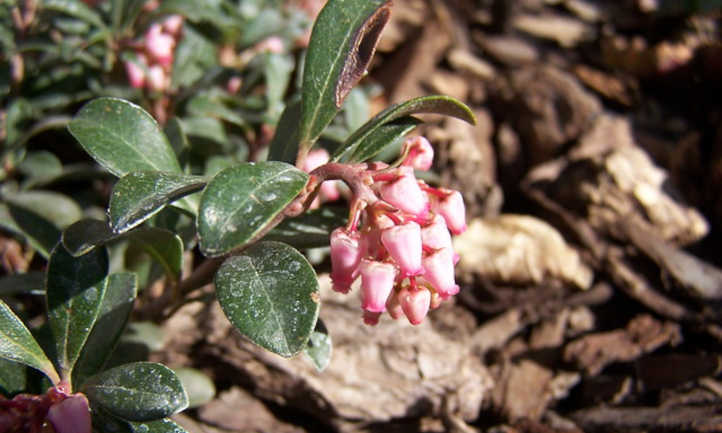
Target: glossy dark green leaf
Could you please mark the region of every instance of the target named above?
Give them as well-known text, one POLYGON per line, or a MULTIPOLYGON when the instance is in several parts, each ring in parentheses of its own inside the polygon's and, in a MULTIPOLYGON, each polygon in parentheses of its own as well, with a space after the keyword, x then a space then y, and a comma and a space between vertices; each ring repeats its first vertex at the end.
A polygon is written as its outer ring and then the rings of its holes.
POLYGON ((207 256, 217 256, 244 245, 261 232, 303 189, 308 179, 307 174, 285 163, 274 161, 269 162, 245 163, 222 171, 211 180, 204 191, 201 201, 198 220, 198 229, 201 251, 207 256))
POLYGON ((46 282, 46 297, 48 309, 48 323, 52 332, 56 357, 56 364, 62 377, 70 379, 70 374, 86 340, 96 320, 106 292, 109 263, 108 253, 105 248, 97 248, 80 257, 74 257, 59 243, 51 253, 48 264, 46 282))
POLYGON ((188 403, 187 396, 180 381, 173 371, 161 364, 146 362, 139 362, 119 366, 105 371, 89 379, 82 388, 92 403, 99 405, 113 415, 129 421, 151 421, 171 415, 185 409, 188 403))
POLYGON ((44 272, 32 271, 24 274, 13 274, 0 277, 0 297, 21 294, 44 295, 44 272))
POLYGON ((316 328, 312 333, 306 346, 303 351, 310 359, 317 371, 322 372, 330 364, 332 353, 332 341, 325 326, 320 319, 317 323, 316 328))
POLYGON ((161 171, 181 174, 180 166, 168 141, 155 120, 139 106, 119 98, 102 97, 87 103, 68 125, 68 129, 86 151, 101 165, 116 176, 122 176, 135 171, 161 171))
POLYGON ((44 0, 41 5, 45 9, 49 9, 64 13, 81 19, 104 29, 105 25, 100 15, 80 0, 44 0))
POLYGON ((102 245, 118 237, 118 235, 114 233, 106 222, 94 219, 87 218, 80 220, 73 224, 63 231, 61 240, 66 250, 72 255, 77 257, 87 253, 97 246, 102 245))
POLYGON ((3 358, 0 358, 0 395, 10 398, 19 393, 23 392, 27 392, 27 384, 28 368, 23 364, 7 360, 3 358))
POLYGON ((329 0, 319 14, 313 28, 304 68, 302 90, 302 110, 300 128, 300 141, 302 147, 309 147, 338 112, 346 95, 364 74, 373 54, 382 29, 390 17, 391 2, 387 0, 329 0))
MULTIPOLYGON (((202 34, 193 28, 193 26, 185 25, 183 31, 183 35, 176 49, 171 78, 173 88, 179 88, 191 86, 201 78, 207 70, 217 65, 217 47, 202 34)), ((183 14, 191 19, 196 19, 197 15, 191 15, 183 14)), ((188 3, 195 2, 195 0, 186 0, 188 3)), ((167 0, 163 2, 164 5, 169 2, 167 0)))
POLYGON ((435 95, 416 98, 387 108, 372 118, 356 131, 337 149, 332 158, 333 161, 361 161, 352 157, 360 143, 375 130, 386 123, 418 113, 425 113, 440 114, 455 117, 473 124, 475 123, 474 115, 466 105, 452 97, 435 95))
POLYGON ((130 240, 141 247, 162 265, 169 277, 177 279, 180 275, 184 245, 180 237, 168 230, 155 227, 144 227, 121 234, 114 233, 105 222, 91 219, 84 219, 72 225, 62 233, 62 242, 68 252, 77 257, 87 253, 97 247, 122 237, 130 240))
POLYGON ((24 364, 43 372, 54 384, 60 380, 54 367, 30 332, 24 324, 4 302, 0 299, 0 358, 24 364))
POLYGON ((209 402, 215 397, 216 389, 212 380, 205 374, 199 370, 193 368, 183 367, 172 369, 180 380, 188 396, 188 408, 193 408, 201 406, 209 402))
POLYGON ((292 218, 287 218, 267 234, 263 239, 284 242, 300 249, 328 246, 331 232, 336 228, 346 224, 348 213, 348 208, 323 206, 325 207, 307 212, 299 216, 292 218))
POLYGON ((100 371, 110 357, 126 325, 137 294, 137 283, 135 275, 127 272, 108 275, 107 288, 96 320, 81 352, 73 372, 73 383, 76 387, 80 385, 89 377, 100 371))
POLYGON ((298 127, 300 119, 301 109, 301 103, 300 100, 286 106, 278 122, 275 133, 269 148, 268 160, 273 161, 281 161, 291 164, 295 164, 298 151, 299 141, 299 132, 298 127))
POLYGON ((158 420, 143 422, 129 422, 131 433, 187 433, 186 430, 169 418, 164 418, 158 420))
POLYGON ((355 151, 349 160, 357 162, 370 160, 380 153, 387 147, 395 143, 419 125, 421 121, 411 116, 407 116, 379 126, 359 141, 355 151))
POLYGON ((47 258, 55 244, 59 241, 61 231, 46 219, 35 213, 22 207, 13 205, 12 203, 0 203, 0 227, 24 237, 29 244, 39 252, 42 256, 47 258))
POLYGON ((182 162, 184 156, 190 148, 190 145, 187 137, 184 131, 181 121, 178 117, 172 116, 166 123, 164 129, 164 133, 168 139, 171 146, 178 159, 182 162))
POLYGON ((320 304, 318 281, 314 271, 303 255, 284 243, 263 241, 245 250, 241 255, 228 258, 221 266, 215 277, 216 292, 223 311, 235 327, 256 344, 284 357, 291 357, 303 350, 316 323, 320 304))
POLYGON ((121 233, 129 230, 137 226, 160 211, 168 204, 186 195, 199 190, 205 186, 205 179, 199 176, 153 171, 140 171, 130 173, 122 177, 114 186, 109 205, 109 222, 114 232, 121 233))

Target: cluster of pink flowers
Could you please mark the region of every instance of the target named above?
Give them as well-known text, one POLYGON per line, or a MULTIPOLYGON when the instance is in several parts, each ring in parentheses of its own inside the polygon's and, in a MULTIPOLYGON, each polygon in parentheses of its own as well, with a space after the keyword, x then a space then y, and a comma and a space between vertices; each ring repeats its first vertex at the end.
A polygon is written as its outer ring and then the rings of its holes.
POLYGON ((334 230, 330 238, 333 290, 348 294, 353 282, 360 276, 363 317, 366 324, 375 325, 385 310, 395 319, 405 315, 411 324, 420 324, 430 309, 438 307, 442 301, 458 293, 460 287, 455 283, 454 268, 459 259, 452 246, 451 234, 459 234, 466 230, 465 208, 462 196, 458 191, 442 188, 433 188, 415 177, 414 170, 429 170, 433 159, 433 148, 424 137, 416 137, 405 141, 404 158, 397 168, 381 163, 360 164, 346 169, 329 164, 311 172, 326 179, 341 178, 348 182, 352 195, 349 225, 334 230), (342 172, 350 169, 352 174, 342 172))
POLYGON ((50 388, 46 394, 38 395, 18 394, 11 401, 0 396, 0 431, 21 431, 30 433, 52 431, 58 433, 92 433, 91 416, 88 399, 81 393, 69 394, 63 384, 56 387, 50 388))
POLYGON ((135 59, 123 62, 131 86, 137 88, 147 88, 153 91, 163 92, 169 88, 170 84, 171 71, 175 47, 180 37, 183 23, 183 17, 179 15, 171 15, 161 22, 153 23, 146 32, 142 41, 135 46, 135 59))

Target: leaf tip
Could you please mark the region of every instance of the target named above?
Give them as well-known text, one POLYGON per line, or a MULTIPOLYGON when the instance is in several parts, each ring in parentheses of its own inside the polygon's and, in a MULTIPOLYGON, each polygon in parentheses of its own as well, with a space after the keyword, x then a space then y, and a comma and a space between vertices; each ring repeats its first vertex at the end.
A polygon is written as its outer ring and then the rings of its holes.
POLYGON ((388 22, 390 18, 392 4, 392 0, 388 0, 371 14, 359 28, 353 38, 350 50, 346 58, 338 80, 336 85, 335 94, 335 103, 337 108, 341 107, 345 98, 351 90, 363 76, 373 56, 380 38, 381 32, 388 22))

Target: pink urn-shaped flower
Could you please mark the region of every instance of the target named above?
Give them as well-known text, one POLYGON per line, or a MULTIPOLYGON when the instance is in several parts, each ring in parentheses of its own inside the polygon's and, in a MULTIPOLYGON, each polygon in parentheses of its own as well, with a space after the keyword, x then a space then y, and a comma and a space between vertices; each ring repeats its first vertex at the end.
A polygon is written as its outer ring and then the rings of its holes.
POLYGON ((88 400, 85 395, 78 393, 68 397, 61 401, 52 405, 48 411, 47 415, 47 419, 52 425, 56 433, 91 433, 91 417, 88 400))
POLYGON ((430 169, 432 165, 434 156, 434 152, 433 148, 427 139, 421 135, 408 140, 405 144, 409 149, 407 157, 406 157, 401 165, 410 166, 417 170, 425 171, 430 169))
POLYGON ((359 268, 362 280, 361 284, 362 288, 362 308, 367 311, 374 312, 384 312, 386 302, 394 287, 396 274, 396 269, 392 264, 370 260, 365 258, 361 260, 359 268))
POLYGON ((162 24, 154 22, 146 33, 145 38, 145 46, 147 51, 155 61, 157 61, 161 66, 167 67, 171 65, 173 60, 173 50, 175 43, 175 39, 170 35, 163 32, 162 24))
POLYGON ((403 166, 398 168, 399 172, 399 176, 394 180, 387 183, 381 187, 380 192, 382 199, 403 212, 409 213, 414 216, 423 216, 428 212, 429 206, 428 196, 421 190, 413 173, 413 169, 408 166, 403 166))
POLYGON ((404 224, 394 226, 383 230, 381 237, 381 241, 383 245, 399 267, 403 277, 420 275, 424 272, 421 261, 422 257, 422 242, 420 225, 412 221, 404 224))
POLYGON ((399 300, 404 313, 411 324, 416 325, 422 323, 429 310, 431 298, 431 295, 429 291, 423 288, 412 288, 408 287, 403 289, 399 293, 399 300))
POLYGON ((351 285, 356 277, 357 270, 361 257, 361 250, 359 246, 359 237, 358 233, 348 234, 343 227, 339 227, 333 231, 330 238, 331 258, 332 271, 331 272, 331 277, 333 284, 333 289, 341 293, 348 293, 351 285))
POLYGON ((448 190, 448 194, 436 202, 433 209, 445 219, 447 226, 451 232, 456 235, 463 233, 466 229, 465 207, 462 195, 459 191, 448 190))
POLYGON ((433 252, 423 259, 423 265, 425 272, 423 278, 430 283, 443 300, 458 293, 460 287, 455 283, 454 266, 454 252, 449 248, 443 248, 433 252))
POLYGON ((124 65, 129 82, 132 87, 137 88, 142 88, 145 84, 146 76, 144 68, 147 66, 147 62, 145 56, 141 54, 137 55, 137 56, 135 61, 125 61, 124 65))
POLYGON ((423 245, 432 249, 452 248, 452 242, 451 235, 444 219, 441 215, 436 214, 430 224, 421 229, 421 236, 423 245))

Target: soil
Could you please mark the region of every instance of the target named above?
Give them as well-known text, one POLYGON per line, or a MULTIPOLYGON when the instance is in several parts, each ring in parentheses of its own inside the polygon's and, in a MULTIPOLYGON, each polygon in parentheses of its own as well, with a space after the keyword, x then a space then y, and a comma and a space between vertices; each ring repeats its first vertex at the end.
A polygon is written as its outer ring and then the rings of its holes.
POLYGON ((706 9, 685 9, 704 2, 557 0, 406 0, 397 2, 365 83, 379 83, 385 91, 373 104, 378 108, 416 96, 442 92, 469 103, 479 120, 474 127, 455 120, 431 118, 421 131, 437 148, 436 170, 442 184, 462 190, 467 204, 469 230, 454 242, 462 258, 457 271, 462 293, 416 327, 386 318, 376 327, 363 326, 356 296, 341 296, 328 289, 328 276, 322 275, 322 318, 334 340, 333 359, 321 374, 303 357, 287 361, 256 348, 232 329, 216 304, 190 303, 164 324, 170 339, 152 359, 199 368, 215 380, 218 398, 176 418, 191 432, 588 432, 722 432, 722 269, 722 88, 722 52, 719 1, 706 9))

